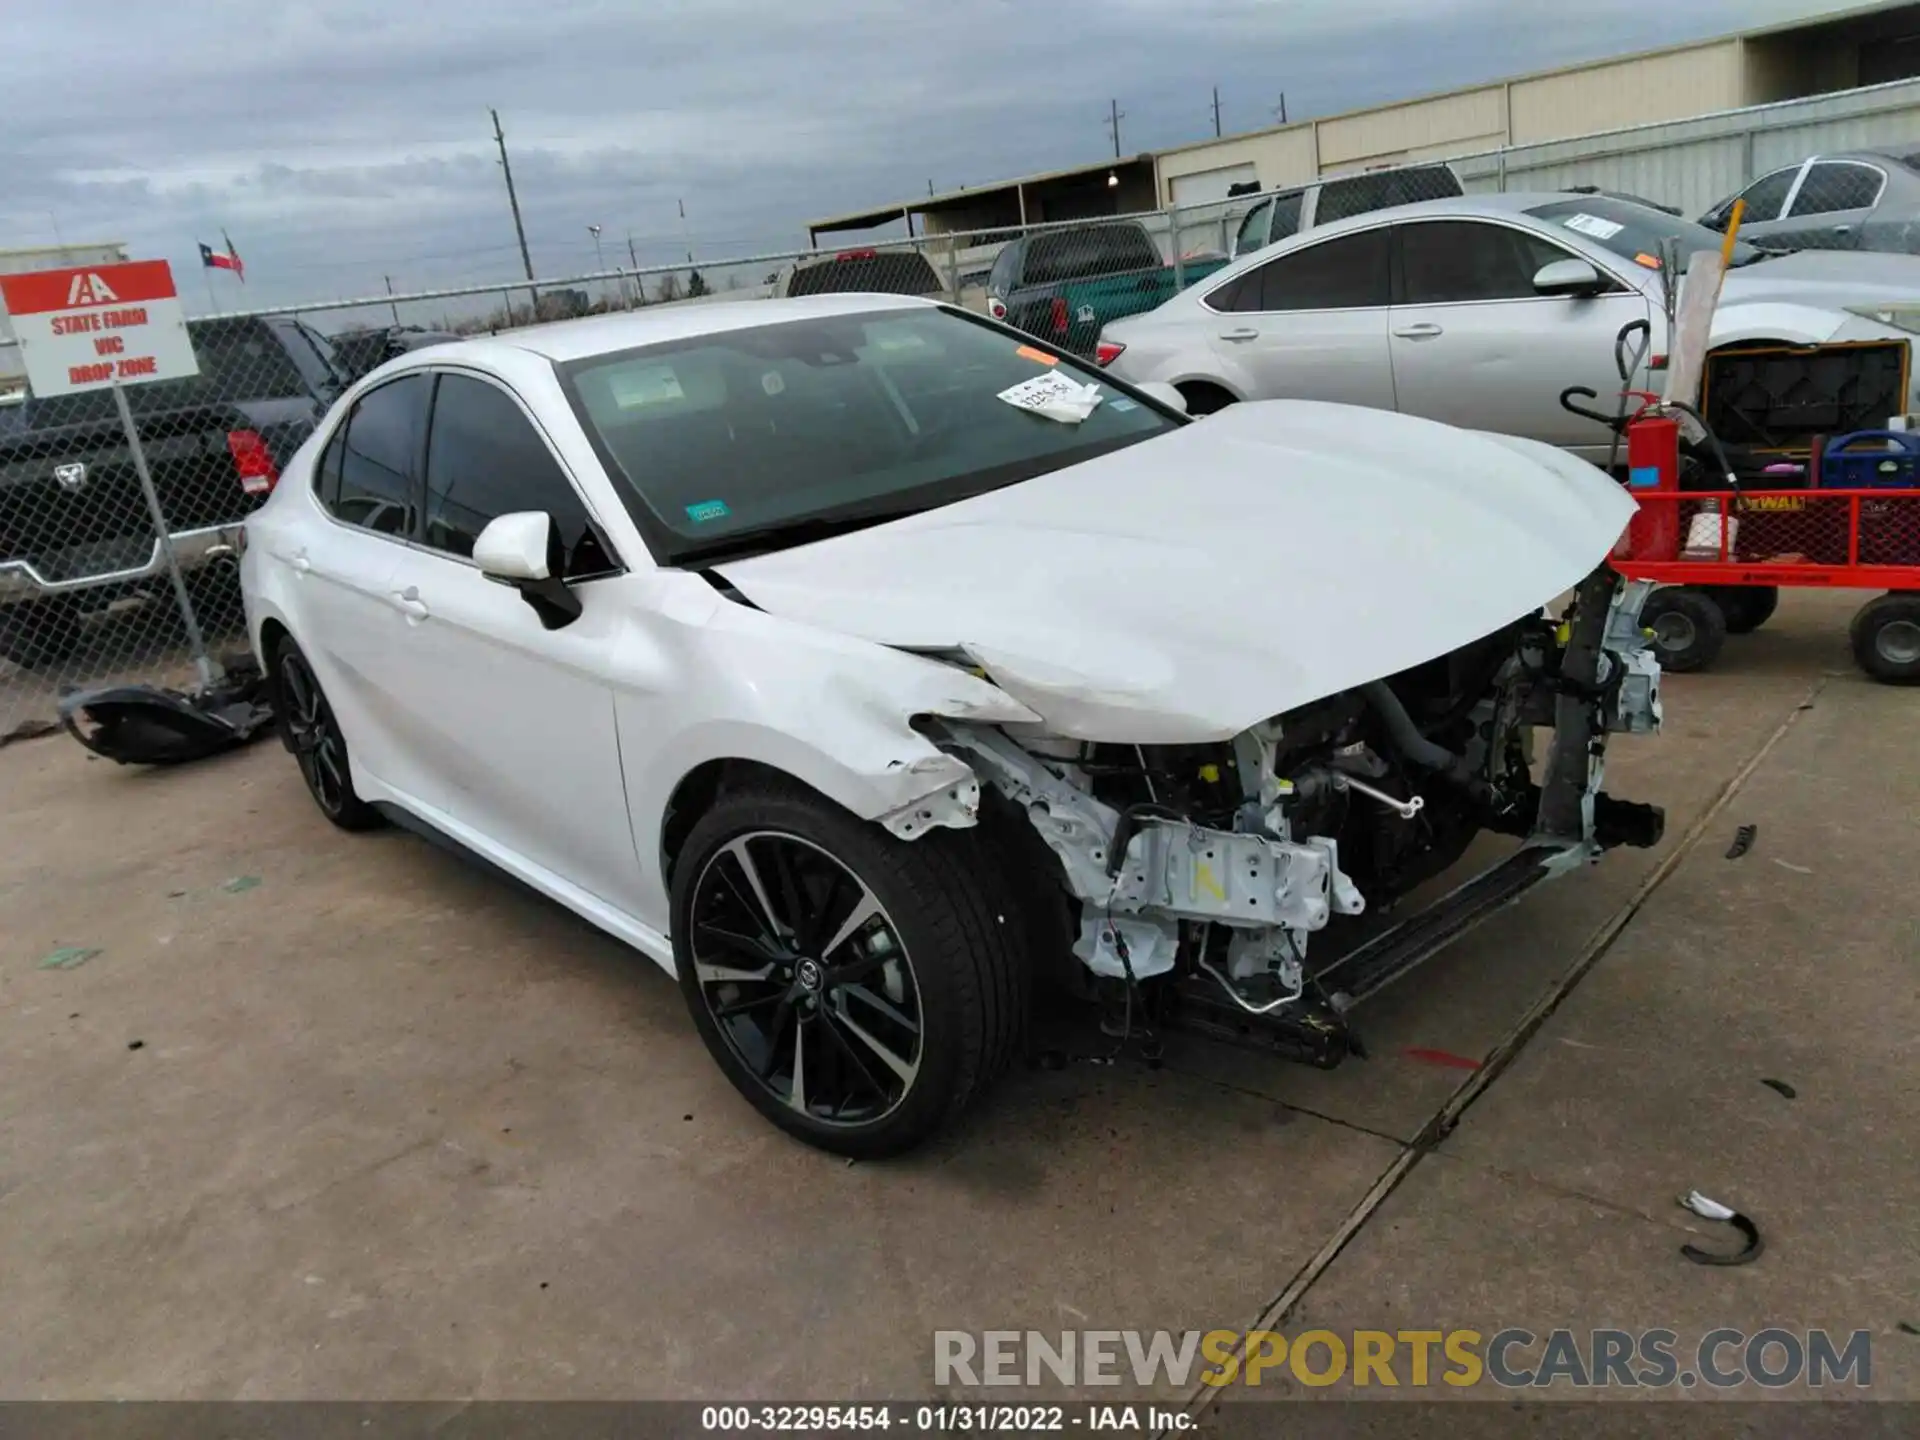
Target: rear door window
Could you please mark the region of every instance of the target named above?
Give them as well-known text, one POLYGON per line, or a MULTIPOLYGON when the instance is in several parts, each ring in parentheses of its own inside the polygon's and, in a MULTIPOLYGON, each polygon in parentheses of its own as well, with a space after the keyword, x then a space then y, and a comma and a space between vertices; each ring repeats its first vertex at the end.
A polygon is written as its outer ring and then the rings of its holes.
POLYGON ((1324 224, 1385 208, 1458 195, 1462 190, 1457 179, 1446 167, 1426 167, 1415 169, 1386 171, 1328 180, 1322 183, 1315 211, 1315 224, 1324 224))
POLYGON ((1267 243, 1271 243, 1291 237, 1299 232, 1305 192, 1296 192, 1275 199, 1272 224, 1267 243))
POLYGON ((1853 162, 1821 161, 1811 166, 1794 199, 1788 216, 1792 218, 1871 208, 1877 203, 1885 181, 1880 171, 1869 165, 1853 162))
POLYGON ((1138 225, 1118 225, 1035 235, 1027 239, 1023 283, 1029 285, 1050 284, 1072 279, 1160 268, 1165 263, 1155 242, 1138 225))
POLYGON ((1236 295, 1233 309, 1272 312, 1382 307, 1389 303, 1389 232, 1386 226, 1311 245, 1267 263, 1247 278, 1259 280, 1259 298, 1256 305, 1250 295, 1236 295))
POLYGON ((356 403, 345 425, 338 491, 329 509, 341 521, 399 538, 410 538, 415 532, 420 447, 427 402, 428 380, 423 374, 409 374, 370 391, 356 403))

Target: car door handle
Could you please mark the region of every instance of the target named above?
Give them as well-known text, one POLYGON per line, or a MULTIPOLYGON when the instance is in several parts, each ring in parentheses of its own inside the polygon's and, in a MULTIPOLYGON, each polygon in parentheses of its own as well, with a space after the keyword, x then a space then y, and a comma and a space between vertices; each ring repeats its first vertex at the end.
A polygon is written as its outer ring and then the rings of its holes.
POLYGON ((1260 333, 1257 329, 1246 327, 1220 333, 1219 338, 1225 341, 1240 343, 1257 339, 1260 333))
POLYGON ((1438 337, 1444 333, 1441 326, 1431 323, 1421 323, 1394 330, 1396 337, 1418 340, 1438 337))
POLYGON ((420 597, 417 587, 410 587, 405 590, 392 592, 392 599, 395 606, 412 621, 420 621, 428 618, 431 613, 428 606, 420 597))

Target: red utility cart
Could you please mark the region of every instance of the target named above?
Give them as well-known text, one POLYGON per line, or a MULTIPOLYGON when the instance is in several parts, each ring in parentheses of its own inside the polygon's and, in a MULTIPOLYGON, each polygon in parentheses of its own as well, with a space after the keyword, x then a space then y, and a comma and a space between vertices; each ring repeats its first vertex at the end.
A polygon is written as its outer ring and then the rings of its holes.
POLYGON ((1865 672, 1887 683, 1920 683, 1920 489, 1842 488, 1759 489, 1749 485, 1736 492, 1641 488, 1633 491, 1642 509, 1616 548, 1613 565, 1625 577, 1659 583, 1644 612, 1665 669, 1700 670, 1712 662, 1727 634, 1757 629, 1773 611, 1779 587, 1868 588, 1887 592, 1859 610, 1850 628, 1854 655, 1865 672))

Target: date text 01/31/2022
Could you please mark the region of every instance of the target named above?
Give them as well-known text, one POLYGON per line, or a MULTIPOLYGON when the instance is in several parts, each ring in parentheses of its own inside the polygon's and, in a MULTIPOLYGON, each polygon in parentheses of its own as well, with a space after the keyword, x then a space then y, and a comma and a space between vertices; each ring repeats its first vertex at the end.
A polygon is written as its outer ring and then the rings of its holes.
POLYGON ((1018 1433, 1084 1431, 1119 1431, 1158 1432, 1191 1428, 1192 1416, 1180 1411, 1125 1404, 1056 1405, 877 1404, 725 1405, 702 1407, 701 1430, 719 1433, 780 1433, 888 1431, 896 1427, 911 1433, 983 1432, 1018 1433))

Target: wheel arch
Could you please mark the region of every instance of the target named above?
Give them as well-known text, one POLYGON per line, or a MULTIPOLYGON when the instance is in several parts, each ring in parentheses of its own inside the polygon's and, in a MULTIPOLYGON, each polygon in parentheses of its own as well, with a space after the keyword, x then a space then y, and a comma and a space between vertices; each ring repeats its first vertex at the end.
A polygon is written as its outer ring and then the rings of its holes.
POLYGON ((972 828, 977 820, 981 786, 970 767, 910 732, 896 754, 855 765, 779 731, 738 724, 719 726, 704 754, 679 756, 650 780, 643 776, 631 797, 636 849, 657 864, 663 900, 670 889, 673 869, 693 825, 726 789, 754 783, 801 789, 864 822, 881 825, 900 839, 912 840, 935 828, 972 828))
POLYGON ((1212 377, 1192 377, 1170 382, 1187 399, 1190 414, 1199 415, 1211 413, 1227 404, 1242 403, 1244 397, 1236 393, 1232 387, 1212 377), (1209 400, 1216 400, 1221 403, 1195 409, 1196 400, 1203 405, 1209 400))

